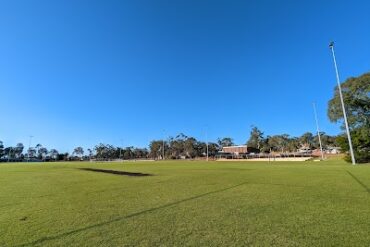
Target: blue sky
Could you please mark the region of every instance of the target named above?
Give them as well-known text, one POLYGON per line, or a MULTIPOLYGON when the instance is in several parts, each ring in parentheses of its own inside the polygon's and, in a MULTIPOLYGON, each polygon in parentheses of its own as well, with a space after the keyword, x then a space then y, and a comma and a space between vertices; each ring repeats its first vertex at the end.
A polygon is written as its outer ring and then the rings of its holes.
POLYGON ((330 40, 335 40, 338 63, 342 80, 367 72, 370 68, 370 1, 256 1, 208 1, 204 0, 168 1, 24 1, 0 1, 0 103, 1 107, 0 138, 7 146, 22 142, 28 147, 29 134, 34 136, 32 142, 63 151, 71 151, 75 146, 91 147, 100 142, 121 145, 147 146, 150 140, 176 134, 181 132, 204 140, 207 127, 210 141, 225 136, 233 137, 236 143, 246 143, 251 125, 256 125, 268 135, 287 133, 296 137, 307 131, 315 131, 312 102, 316 101, 321 130, 331 134, 340 133, 339 125, 330 123, 326 114, 327 103, 333 94, 333 89, 336 84, 334 70, 328 44, 330 40))

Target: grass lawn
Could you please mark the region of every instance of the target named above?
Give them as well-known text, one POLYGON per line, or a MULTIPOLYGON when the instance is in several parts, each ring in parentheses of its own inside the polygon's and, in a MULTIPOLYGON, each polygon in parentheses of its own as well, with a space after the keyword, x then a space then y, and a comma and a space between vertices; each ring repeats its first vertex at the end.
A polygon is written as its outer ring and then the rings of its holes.
POLYGON ((247 246, 370 246, 370 165, 352 166, 336 159, 323 162, 218 162, 184 161, 105 163, 94 163, 82 162, 78 163, 0 164, 0 246, 247 246), (92 168, 151 174, 154 176, 129 176, 77 169, 78 168, 92 168))

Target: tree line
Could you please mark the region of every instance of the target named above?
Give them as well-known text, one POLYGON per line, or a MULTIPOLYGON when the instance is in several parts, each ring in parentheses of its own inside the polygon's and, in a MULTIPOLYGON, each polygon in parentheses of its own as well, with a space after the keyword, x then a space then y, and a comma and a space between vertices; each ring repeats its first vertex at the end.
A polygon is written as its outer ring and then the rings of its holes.
MULTIPOLYGON (((108 144, 99 143, 92 148, 85 151, 81 146, 75 147, 72 153, 63 153, 59 152, 55 149, 48 149, 40 144, 25 150, 24 145, 20 143, 13 147, 4 147, 3 141, 0 141, 0 159, 3 161, 56 161, 79 160, 89 160, 94 159, 98 160, 131 159, 189 159, 206 157, 207 153, 207 143, 181 133, 173 137, 168 137, 165 141, 164 139, 151 141, 148 148, 140 148, 131 146, 123 148, 108 144)), ((266 153, 273 152, 295 152, 299 147, 318 148, 318 140, 317 136, 309 132, 305 133, 299 137, 292 137, 287 134, 268 136, 264 136, 263 132, 256 127, 252 126, 249 139, 245 144, 266 153)), ((235 145, 232 137, 225 137, 223 138, 218 138, 216 142, 208 142, 208 156, 212 158, 224 147, 235 145)), ((337 146, 337 137, 321 133, 321 137, 324 147, 337 146)))
MULTIPOLYGON (((145 148, 129 147, 124 148, 102 143, 98 144, 94 148, 85 150, 81 147, 76 147, 72 153, 60 153, 55 149, 48 149, 40 144, 38 144, 34 147, 30 147, 25 151, 24 145, 20 143, 13 147, 11 146, 5 147, 3 142, 0 140, 0 161, 14 161, 35 160, 48 161, 71 160, 83 160, 92 159, 101 160, 124 159, 179 159, 205 157, 207 152, 207 143, 181 133, 174 137, 170 137, 165 140, 154 140, 150 142, 149 149, 145 148)), ((345 106, 347 110, 347 116, 355 155, 357 162, 362 163, 370 162, 370 72, 357 77, 350 78, 341 84, 345 106)), ((319 148, 318 135, 308 132, 298 137, 294 137, 287 134, 273 135, 269 135, 265 136, 263 132, 255 126, 252 126, 249 138, 246 143, 249 147, 253 147, 265 153, 276 152, 295 152, 298 148, 315 149, 319 148)), ((345 160, 350 161, 348 140, 344 132, 344 123, 342 127, 343 132, 337 136, 330 136, 323 132, 319 133, 324 149, 336 146, 340 146, 346 154, 345 160)), ((328 108, 327 113, 330 121, 335 122, 343 121, 343 115, 339 95, 338 87, 334 87, 334 96, 328 103, 328 108)), ((208 153, 211 158, 215 156, 223 147, 235 145, 231 137, 218 138, 216 142, 208 142, 208 153)))

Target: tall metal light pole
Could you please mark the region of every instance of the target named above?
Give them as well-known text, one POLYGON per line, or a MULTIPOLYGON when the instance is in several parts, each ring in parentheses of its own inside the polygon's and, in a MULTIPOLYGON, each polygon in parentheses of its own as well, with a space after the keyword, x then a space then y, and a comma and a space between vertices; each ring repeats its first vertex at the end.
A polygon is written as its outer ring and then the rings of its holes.
POLYGON ((27 162, 29 162, 29 157, 30 159, 29 155, 30 157, 30 151, 29 153, 30 149, 31 143, 33 136, 31 136, 33 135, 29 136, 29 146, 28 151, 27 162))
POLYGON ((324 157, 322 145, 320 134, 319 125, 317 115, 315 102, 313 102, 313 106, 315 118, 317 130, 317 132, 320 148, 321 154, 321 158, 323 161, 324 157))
POLYGON ((331 42, 329 46, 330 50, 331 48, 334 64, 336 73, 336 77, 337 81, 339 94, 342 108, 344 118, 345 126, 349 144, 351 158, 352 160, 352 164, 354 165, 356 164, 353 149, 352 144, 351 137, 348 124, 346 112, 344 103, 343 98, 340 82, 338 70, 335 56, 334 47, 334 42, 331 42))

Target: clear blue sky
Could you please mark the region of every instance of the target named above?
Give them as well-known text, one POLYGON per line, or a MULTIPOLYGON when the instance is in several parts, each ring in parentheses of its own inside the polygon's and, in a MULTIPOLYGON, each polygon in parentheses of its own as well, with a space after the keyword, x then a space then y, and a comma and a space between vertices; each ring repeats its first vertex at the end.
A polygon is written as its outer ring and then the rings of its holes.
POLYGON ((340 126, 329 122, 326 113, 327 103, 333 94, 333 89, 336 84, 334 70, 328 44, 330 40, 335 40, 341 80, 367 72, 370 68, 370 1, 213 1, 188 0, 184 1, 48 1, 0 1, 0 103, 1 107, 0 138, 7 146, 22 142, 28 147, 28 136, 33 135, 33 144, 40 143, 49 148, 56 148, 62 151, 70 151, 76 146, 91 147, 100 142, 120 145, 122 138, 124 145, 147 146, 150 140, 167 136, 182 132, 204 140, 204 129, 208 126, 209 140, 215 140, 219 137, 230 136, 238 143, 244 143, 249 136, 250 126, 255 125, 269 135, 287 133, 296 137, 307 131, 315 131, 312 102, 316 101, 322 131, 332 134, 340 133, 340 126))

